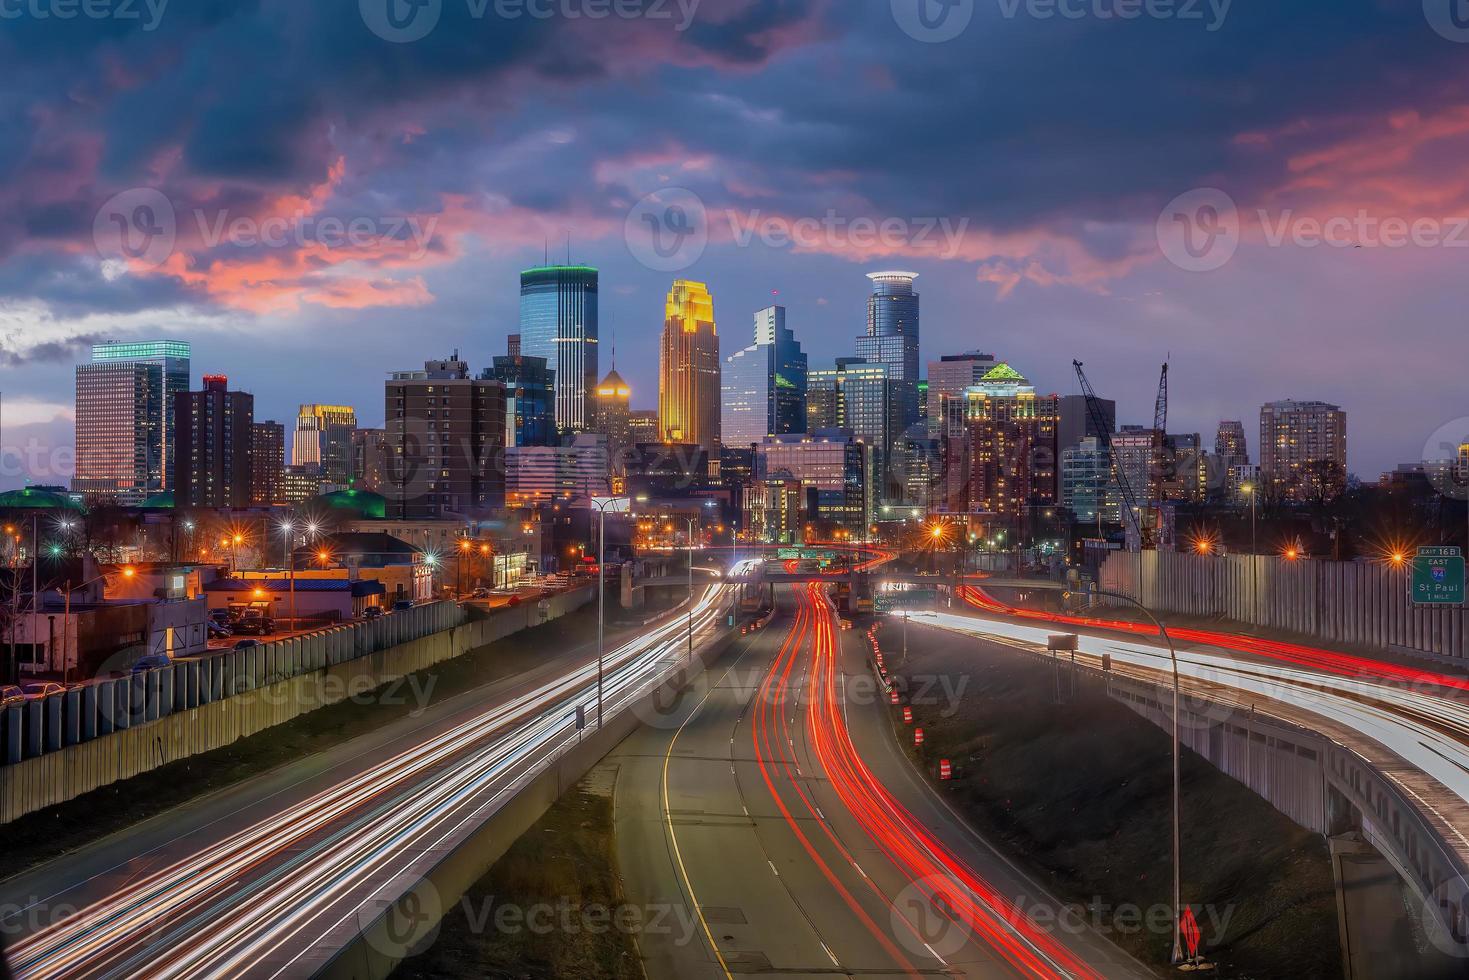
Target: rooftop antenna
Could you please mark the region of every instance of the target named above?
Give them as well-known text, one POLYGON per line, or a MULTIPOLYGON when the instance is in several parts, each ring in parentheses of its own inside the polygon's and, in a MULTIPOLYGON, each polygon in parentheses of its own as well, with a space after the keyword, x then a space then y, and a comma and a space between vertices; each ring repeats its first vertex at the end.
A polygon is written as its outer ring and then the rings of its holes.
POLYGON ((543 238, 543 267, 549 267, 549 249, 548 238, 543 238))
POLYGON ((569 267, 571 264, 571 234, 568 229, 566 236, 566 240, 567 258, 566 263, 569 267))

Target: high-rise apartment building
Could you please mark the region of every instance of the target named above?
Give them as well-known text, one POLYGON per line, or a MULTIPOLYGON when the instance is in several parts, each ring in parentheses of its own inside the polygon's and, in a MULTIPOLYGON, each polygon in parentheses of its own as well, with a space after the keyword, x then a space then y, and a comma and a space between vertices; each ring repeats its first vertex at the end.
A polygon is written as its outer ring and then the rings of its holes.
POLYGON ((721 444, 721 370, 718 338, 711 296, 705 284, 678 279, 667 296, 660 356, 659 421, 666 442, 698 444, 713 459, 717 458, 721 444))
POLYGON ((352 438, 352 453, 351 482, 354 489, 380 494, 387 481, 387 452, 386 429, 360 428, 354 431, 352 438))
POLYGON ((856 340, 856 355, 869 363, 882 364, 888 368, 888 376, 896 386, 901 412, 901 430, 919 422, 918 383, 920 378, 919 335, 919 294, 913 290, 917 273, 894 271, 869 273, 872 289, 868 303, 867 334, 856 340))
POLYGON ((456 359, 427 362, 421 371, 395 372, 385 386, 386 443, 388 463, 385 487, 381 491, 388 501, 388 517, 395 519, 469 519, 505 504, 504 462, 506 414, 505 386, 496 380, 470 379, 468 364, 456 359))
POLYGON ((967 418, 970 430, 968 510, 990 512, 1019 522, 1029 516, 1032 509, 1054 505, 1058 497, 1059 453, 1057 443, 1059 400, 1056 395, 1040 396, 1027 379, 1007 364, 1000 363, 967 391, 967 418))
POLYGON ((555 415, 555 374, 545 358, 520 355, 493 358, 493 367, 480 375, 483 379, 500 381, 506 388, 506 446, 552 446, 558 443, 558 430, 555 415))
POLYGON ((728 446, 747 446, 756 444, 769 435, 804 433, 807 428, 807 388, 808 360, 787 324, 785 307, 772 306, 755 313, 754 344, 735 353, 725 360, 722 372, 721 439, 728 446))
POLYGON ((344 486, 350 481, 352 434, 357 427, 356 409, 346 406, 310 404, 300 406, 293 437, 292 450, 292 465, 298 467, 319 467, 325 483, 344 486))
POLYGON ((544 358, 555 379, 555 422, 561 433, 583 431, 589 426, 591 410, 590 398, 599 376, 598 355, 598 313, 599 271, 592 267, 567 265, 532 268, 521 273, 519 355, 544 358))
POLYGON ((285 442, 284 427, 281 423, 273 421, 254 422, 251 428, 252 461, 251 503, 258 506, 269 506, 283 501, 284 446, 285 442))
POLYGON ((574 506, 594 497, 606 497, 609 492, 609 464, 607 438, 599 434, 583 433, 572 437, 565 445, 509 447, 506 451, 506 490, 508 502, 517 507, 560 499, 574 506))
POLYGON ((124 501, 138 501, 149 493, 169 487, 176 446, 175 396, 191 388, 190 343, 179 341, 152 341, 148 342, 96 344, 91 349, 91 363, 76 367, 76 467, 73 487, 77 492, 115 496, 124 501))
POLYGON ((174 412, 178 438, 172 487, 178 508, 246 508, 251 505, 253 494, 253 394, 229 390, 227 376, 208 375, 203 378, 203 390, 196 392, 181 392, 176 395, 174 412))
POLYGON ((1246 432, 1242 422, 1226 420, 1219 423, 1215 441, 1215 452, 1217 456, 1234 458, 1243 463, 1248 461, 1248 453, 1246 432))
POLYGON ((1111 485, 1111 459, 1099 439, 1090 436, 1081 440, 1081 444, 1061 450, 1061 501, 1063 506, 1071 511, 1076 521, 1085 524, 1097 523, 1102 520, 1112 523, 1121 522, 1116 505, 1117 494, 1108 492, 1111 485))
POLYGON ((1346 415, 1338 406, 1318 401, 1283 400, 1263 405, 1260 415, 1260 474, 1267 494, 1277 499, 1299 503, 1329 500, 1343 492, 1346 479, 1346 415))

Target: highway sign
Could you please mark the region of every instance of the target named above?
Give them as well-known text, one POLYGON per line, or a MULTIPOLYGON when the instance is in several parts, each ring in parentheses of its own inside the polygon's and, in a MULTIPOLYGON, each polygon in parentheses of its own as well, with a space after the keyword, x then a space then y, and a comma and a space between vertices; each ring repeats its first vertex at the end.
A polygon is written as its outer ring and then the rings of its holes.
POLYGON ((937 589, 931 588, 912 588, 910 589, 883 591, 878 593, 876 600, 877 610, 881 612, 904 606, 911 607, 931 606, 937 603, 938 599, 937 589))
POLYGON ((1414 559, 1410 581, 1410 598, 1415 605, 1463 605, 1465 597, 1466 561, 1458 547, 1420 547, 1414 559))

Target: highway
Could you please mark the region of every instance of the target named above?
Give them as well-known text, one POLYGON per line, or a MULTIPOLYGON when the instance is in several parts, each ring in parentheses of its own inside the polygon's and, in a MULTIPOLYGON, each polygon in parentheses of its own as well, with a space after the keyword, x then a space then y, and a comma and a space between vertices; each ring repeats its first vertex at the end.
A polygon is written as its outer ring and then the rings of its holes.
MULTIPOLYGON (((1405 791, 1418 800, 1455 849, 1469 860, 1469 703, 1465 678, 1291 644, 1202 630, 1169 629, 1178 648, 1179 674, 1185 690, 1242 710, 1254 703, 1260 710, 1336 739, 1389 768, 1405 791)), ((1094 667, 1108 654, 1115 668, 1156 684, 1171 684, 1169 658, 1153 627, 1015 608, 1000 602, 978 588, 961 589, 967 610, 912 612, 911 622, 1019 646, 1031 651, 1044 650, 1047 636, 1061 626, 1079 634, 1079 659, 1094 667)))
MULTIPOLYGON (((77 911, 15 940, 7 951, 11 970, 19 977, 170 976, 307 976, 322 966, 388 901, 403 893, 450 849, 581 736, 576 724, 578 710, 595 726, 597 695, 595 660, 515 686, 490 703, 460 705, 437 726, 406 732, 331 770, 331 779, 307 781, 313 792, 282 791, 244 809, 247 819, 224 815, 101 869, 83 856, 65 858, 4 884, 4 897, 20 906, 7 930, 26 920, 30 911, 74 907, 77 911)), ((628 708, 684 657, 689 617, 680 613, 608 652, 604 682, 608 717, 628 708)), ((692 611, 696 644, 720 636, 736 589, 718 585, 703 592, 692 611)), ((101 841, 105 854, 118 850, 101 841)))
POLYGON ((886 696, 853 681, 871 677, 861 633, 841 631, 824 586, 813 584, 782 591, 777 621, 713 668, 705 688, 623 744, 607 761, 616 767, 617 847, 629 902, 697 911, 694 941, 679 931, 639 937, 645 970, 652 980, 773 972, 789 976, 1130 977, 1150 973, 1079 922, 1053 925, 1060 904, 971 831, 912 767, 894 737, 886 696))

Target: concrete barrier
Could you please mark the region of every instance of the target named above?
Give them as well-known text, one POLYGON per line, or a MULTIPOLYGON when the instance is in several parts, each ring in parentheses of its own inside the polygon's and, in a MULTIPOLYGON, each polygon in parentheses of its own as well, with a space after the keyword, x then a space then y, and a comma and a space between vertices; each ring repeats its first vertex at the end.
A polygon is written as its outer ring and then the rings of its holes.
MULTIPOLYGON (((419 628, 442 627, 427 635, 317 669, 286 673, 284 654, 273 643, 217 656, 222 697, 174 711, 172 686, 165 700, 161 675, 178 671, 182 664, 96 683, 96 737, 70 745, 61 745, 61 695, 56 698, 55 749, 46 748, 47 725, 41 701, 5 708, 0 727, 0 824, 156 768, 162 764, 217 749, 362 691, 376 688, 504 638, 541 621, 533 603, 484 620, 465 623, 438 610, 408 623, 409 611, 385 618, 406 617, 395 633, 379 632, 379 636, 411 636, 419 628), (279 672, 272 675, 266 661, 278 655, 279 672)), ((550 618, 558 618, 595 600, 589 587, 550 600, 550 618)), ((343 630, 343 649, 350 649, 362 639, 355 627, 343 630)), ((411 612, 436 610, 430 605, 411 612)))

